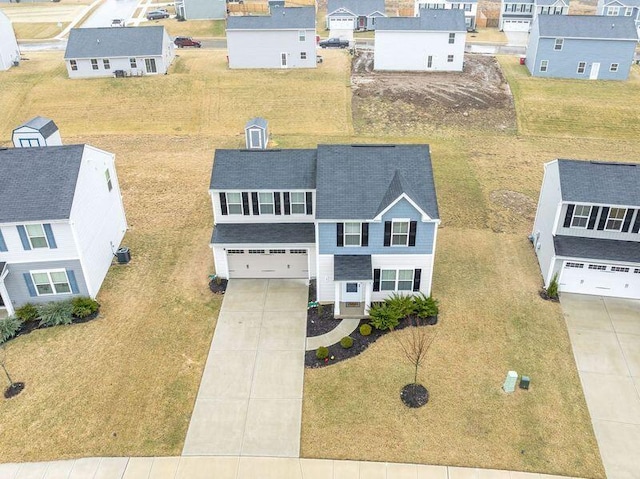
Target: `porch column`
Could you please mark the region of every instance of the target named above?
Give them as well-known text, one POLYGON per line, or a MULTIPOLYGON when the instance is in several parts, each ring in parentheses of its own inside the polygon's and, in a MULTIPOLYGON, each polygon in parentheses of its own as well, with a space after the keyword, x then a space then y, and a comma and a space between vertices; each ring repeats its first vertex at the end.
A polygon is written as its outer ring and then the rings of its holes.
POLYGON ((336 316, 340 315, 340 295, 341 283, 336 281, 334 282, 335 286, 334 308, 334 316, 336 316))
POLYGON ((13 316, 15 313, 13 306, 3 281, 0 278, 0 296, 1 296, 8 314, 9 316, 13 316))
POLYGON ((368 281, 367 280, 364 284, 365 292, 365 298, 364 313, 368 315, 371 304, 372 286, 372 282, 368 281))

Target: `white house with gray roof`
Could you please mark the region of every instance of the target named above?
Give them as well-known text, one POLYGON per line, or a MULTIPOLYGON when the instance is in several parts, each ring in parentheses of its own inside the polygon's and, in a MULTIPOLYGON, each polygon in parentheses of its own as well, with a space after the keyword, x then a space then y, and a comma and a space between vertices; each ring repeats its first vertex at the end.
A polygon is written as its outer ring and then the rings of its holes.
POLYGON ((419 17, 389 17, 380 19, 375 33, 374 60, 374 69, 392 71, 462 71, 467 30, 464 15, 461 10, 422 10, 419 17))
POLYGON ((21 148, 32 147, 53 146, 61 146, 62 142, 59 130, 54 121, 45 117, 37 116, 24 123, 13 130, 12 135, 12 140, 15 148, 21 148))
POLYGON ((640 38, 640 0, 598 0, 597 7, 597 15, 619 17, 629 17, 633 18, 640 38))
POLYGON ((325 303, 334 303, 335 316, 366 313, 372 301, 381 301, 393 292, 430 294, 439 214, 428 145, 320 145, 315 149, 269 150, 216 150, 210 185, 214 219, 214 228, 211 242, 217 275, 223 278, 287 278, 316 279, 318 300, 325 303))
POLYGON ((230 16, 227 20, 227 26, 226 30, 229 68, 316 68, 316 38, 315 7, 280 7, 273 9, 270 15, 230 16))
POLYGON ((505 31, 516 31, 529 32, 533 22, 538 16, 551 15, 569 15, 570 0, 502 0, 499 21, 499 29, 505 31))
POLYGON ((175 3, 176 15, 187 20, 221 19, 226 18, 226 14, 227 4, 225 0, 177 0, 175 3))
POLYGON ((580 15, 570 16, 554 16, 546 15, 539 17, 534 21, 527 48, 526 65, 533 76, 598 80, 626 80, 629 74, 638 40, 635 24, 631 17, 617 17, 580 15))
POLYGON ((127 228, 126 220, 114 162, 114 155, 88 145, 70 145, 33 148, 0 149, 0 261, 0 313, 13 314, 15 309, 26 303, 40 303, 65 299, 79 295, 96 297, 127 228))
POLYGON ((461 10, 464 12, 465 24, 468 31, 473 31, 476 27, 477 7, 478 3, 477 0, 415 0, 414 7, 414 12, 415 16, 419 16, 422 10, 461 10))
POLYGON ((20 60, 20 54, 15 34, 10 19, 0 10, 0 71, 7 70, 20 60))
POLYGON ((356 30, 360 31, 375 30, 377 20, 382 17, 386 17, 384 0, 329 0, 327 4, 326 28, 330 30, 356 30))
POLYGON ((86 78, 124 76, 136 76, 166 74, 175 56, 175 46, 166 32, 163 26, 150 26, 148 27, 101 28, 77 28, 71 29, 64 57, 68 73, 70 78, 86 78))
POLYGON ((640 299, 640 188, 640 164, 558 159, 544 165, 544 176, 531 237, 546 288, 557 274, 559 292, 564 292, 640 299))

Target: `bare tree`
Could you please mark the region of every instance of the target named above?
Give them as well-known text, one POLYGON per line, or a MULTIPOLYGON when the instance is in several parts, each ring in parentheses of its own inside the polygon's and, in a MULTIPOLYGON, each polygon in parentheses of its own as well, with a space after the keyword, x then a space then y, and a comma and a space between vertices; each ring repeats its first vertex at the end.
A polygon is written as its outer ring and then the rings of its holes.
POLYGON ((4 344, 3 344, 1 345, 0 346, 0 366, 3 370, 9 382, 9 387, 13 387, 14 383, 6 368, 6 349, 4 344))
POLYGON ((406 358, 414 367, 414 384, 417 384, 417 377, 419 368, 424 361, 431 345, 437 336, 437 332, 433 334, 429 333, 430 328, 425 327, 419 318, 412 319, 412 324, 408 329, 408 334, 400 335, 396 336, 402 350, 406 358))

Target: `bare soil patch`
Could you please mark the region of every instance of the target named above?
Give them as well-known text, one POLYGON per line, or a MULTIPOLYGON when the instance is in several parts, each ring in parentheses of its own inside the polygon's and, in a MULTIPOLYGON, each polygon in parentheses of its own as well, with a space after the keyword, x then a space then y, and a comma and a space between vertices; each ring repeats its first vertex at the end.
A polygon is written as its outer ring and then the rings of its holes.
POLYGON ((356 132, 368 134, 382 132, 415 136, 443 128, 471 128, 483 130, 512 131, 516 126, 516 116, 511 92, 498 64, 493 57, 465 55, 464 72, 373 72, 373 52, 363 52, 355 55, 352 64, 352 107, 356 132))

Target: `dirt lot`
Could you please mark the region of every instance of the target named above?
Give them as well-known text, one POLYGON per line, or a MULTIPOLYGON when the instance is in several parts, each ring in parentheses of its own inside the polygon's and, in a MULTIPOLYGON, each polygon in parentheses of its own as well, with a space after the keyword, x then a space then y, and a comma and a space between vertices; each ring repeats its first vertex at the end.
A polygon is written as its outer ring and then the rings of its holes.
POLYGON ((373 72, 373 52, 359 53, 354 57, 352 65, 353 110, 356 132, 366 134, 387 132, 394 134, 414 136, 442 129, 463 127, 484 130, 512 131, 516 126, 516 118, 512 95, 498 64, 493 57, 466 55, 463 73, 451 72, 373 72))

